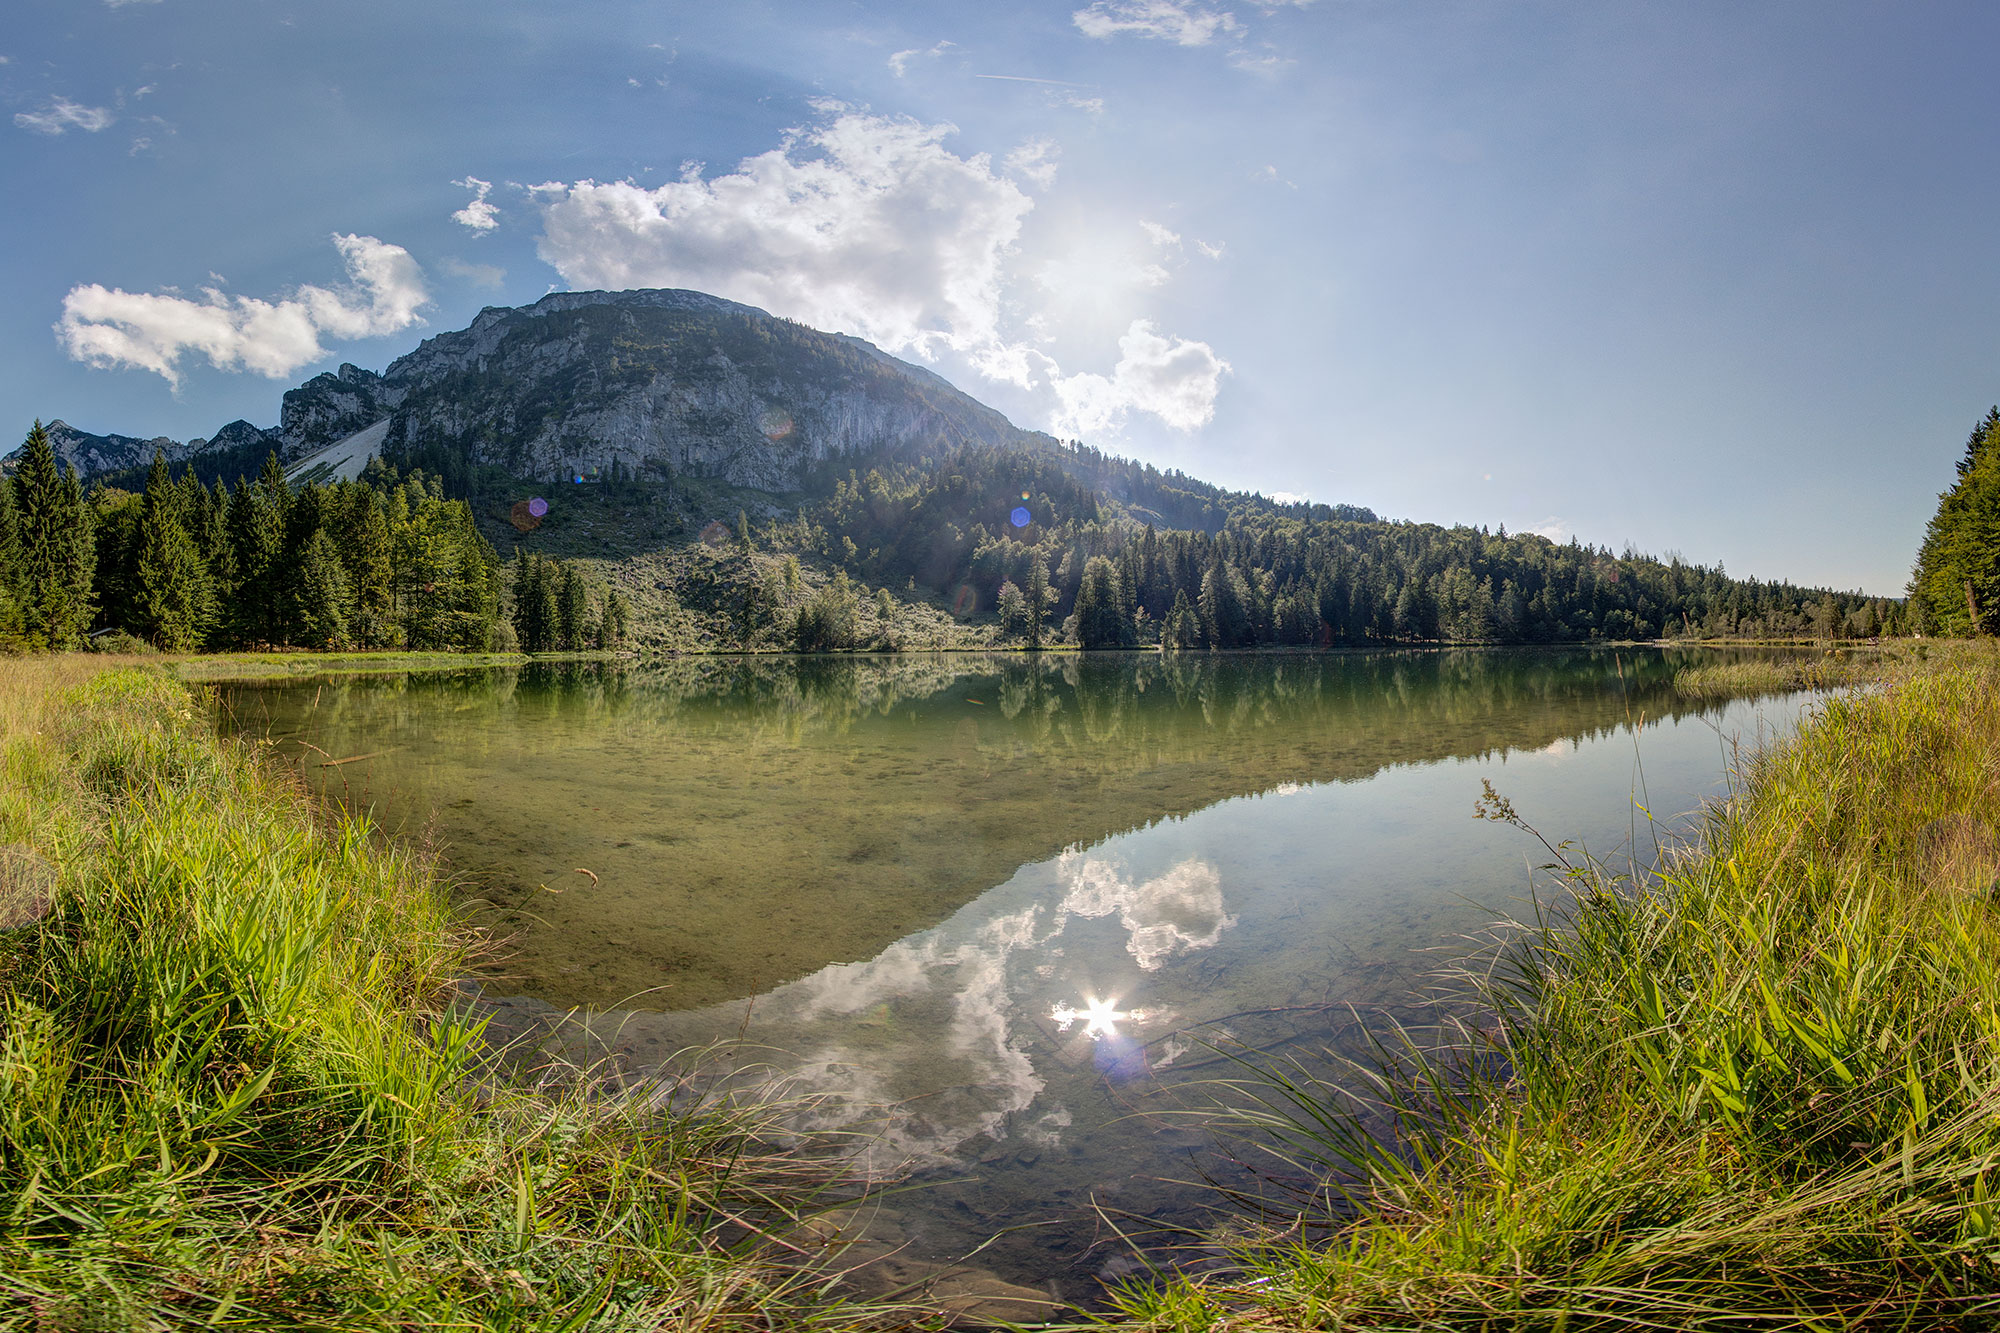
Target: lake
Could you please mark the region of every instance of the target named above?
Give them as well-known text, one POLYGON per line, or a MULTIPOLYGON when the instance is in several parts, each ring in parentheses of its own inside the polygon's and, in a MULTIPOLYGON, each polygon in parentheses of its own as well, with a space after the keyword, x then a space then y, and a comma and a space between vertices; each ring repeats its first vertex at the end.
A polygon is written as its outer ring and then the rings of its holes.
POLYGON ((1691 704, 1672 689, 1674 671, 1747 653, 1639 648, 1304 655, 1145 654, 673 659, 227 684, 218 690, 224 726, 276 744, 323 794, 442 854, 470 915, 506 944, 478 982, 494 1005, 493 1033, 534 1037, 579 1059, 613 1057, 630 1078, 688 1068, 694 1050, 703 1069, 751 1065, 802 1100, 800 1127, 850 1132, 857 1162, 874 1175, 912 1180, 867 1216, 869 1243, 898 1273, 977 1254, 977 1267, 1078 1303, 1140 1267, 1117 1230, 1195 1262, 1236 1216, 1205 1181, 1257 1193, 1261 1176, 1218 1145, 1200 1115, 1240 1054, 1327 1064, 1428 1015, 1421 996, 1438 968, 1473 951, 1493 921, 1522 913, 1542 847, 1523 831, 1472 817, 1486 779, 1547 837, 1641 866, 1725 785, 1735 753, 1794 726, 1806 696, 1691 704))

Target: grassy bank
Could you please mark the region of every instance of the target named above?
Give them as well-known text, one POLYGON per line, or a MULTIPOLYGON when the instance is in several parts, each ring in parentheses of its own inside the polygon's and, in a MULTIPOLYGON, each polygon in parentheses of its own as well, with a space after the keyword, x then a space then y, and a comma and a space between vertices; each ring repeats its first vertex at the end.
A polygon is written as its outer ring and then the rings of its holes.
POLYGON ((811 1200, 818 1176, 768 1146, 756 1109, 652 1107, 600 1093, 508 1090, 483 1073, 480 1033, 446 1009, 465 957, 435 883, 407 853, 378 848, 356 824, 322 822, 298 791, 239 748, 215 742, 196 698, 162 671, 85 657, 9 660, 0 674, 0 915, 28 923, 0 933, 0 1326, 32 1328, 723 1328, 908 1326, 899 1313, 845 1305, 764 1239, 811 1200))
POLYGON ((1150 1327, 1185 1329, 1988 1328, 2000 1326, 2000 869, 2000 659, 1977 650, 1954 652, 1866 692, 1828 699, 1794 742, 1755 760, 1704 840, 1638 889, 1591 865, 1557 866, 1559 910, 1516 934, 1475 988, 1494 1019, 1376 1086, 1380 1099, 1400 1108, 1401 1140, 1384 1149, 1351 1128, 1340 1093, 1276 1071, 1255 1082, 1298 1180, 1339 1177, 1363 1218, 1302 1239, 1297 1228, 1247 1249, 1239 1277, 1128 1294, 1124 1313, 1150 1327))

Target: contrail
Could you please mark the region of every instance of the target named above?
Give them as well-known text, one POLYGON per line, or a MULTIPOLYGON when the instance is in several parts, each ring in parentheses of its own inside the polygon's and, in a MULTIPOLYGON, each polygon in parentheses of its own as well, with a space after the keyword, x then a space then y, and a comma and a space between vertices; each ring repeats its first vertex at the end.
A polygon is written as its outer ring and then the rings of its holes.
POLYGON ((1027 82, 1077 88, 1088 88, 1098 86, 1037 77, 991 74, 976 74, 972 76, 981 79, 1027 82))

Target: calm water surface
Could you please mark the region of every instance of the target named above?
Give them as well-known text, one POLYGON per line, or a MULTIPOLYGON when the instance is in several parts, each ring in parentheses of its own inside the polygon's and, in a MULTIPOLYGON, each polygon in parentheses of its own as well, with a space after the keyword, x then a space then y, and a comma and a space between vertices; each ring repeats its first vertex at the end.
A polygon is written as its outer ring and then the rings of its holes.
POLYGON ((1551 838, 1574 838, 1601 856, 1647 858, 1662 838, 1723 788, 1733 749, 1789 730, 1802 697, 1689 705, 1672 691, 1671 673, 1721 654, 1629 650, 1086 658, 694 659, 639 666, 558 666, 230 685, 221 696, 226 726, 273 740, 330 796, 444 852, 474 915, 511 942, 483 988, 506 997, 495 1031, 528 1031, 559 1010, 585 1010, 559 1036, 579 1057, 611 1052, 631 1071, 674 1067, 678 1052, 738 1037, 815 1103, 811 1124, 863 1131, 869 1167, 918 1173, 872 1220, 872 1238, 906 1264, 956 1260, 1005 1229, 975 1264, 1080 1302, 1135 1265, 1096 1211, 1211 1233, 1229 1221, 1199 1177, 1248 1184, 1184 1108, 1206 1104, 1224 1045, 1277 1055, 1364 1050, 1369 1028, 1423 1017, 1414 1002, 1429 973, 1522 903, 1540 847, 1519 831, 1471 818, 1485 778, 1551 838))

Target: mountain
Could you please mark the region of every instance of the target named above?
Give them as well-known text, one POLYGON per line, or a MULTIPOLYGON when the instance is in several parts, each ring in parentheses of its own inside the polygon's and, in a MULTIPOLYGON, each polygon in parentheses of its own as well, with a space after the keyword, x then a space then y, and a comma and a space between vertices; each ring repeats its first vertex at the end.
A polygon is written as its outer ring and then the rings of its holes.
MULTIPOLYGON (((253 474, 274 448, 295 484, 355 477, 378 454, 402 475, 421 469, 469 511, 493 547, 587 561, 627 592, 637 620, 667 646, 788 646, 822 610, 841 626, 855 620, 845 592, 814 611, 812 588, 838 575, 872 589, 883 626, 919 613, 992 641, 1032 626, 1024 590, 1044 578, 1048 624, 1090 647, 1159 640, 1224 647, 1453 641, 1544 642, 1685 635, 1874 634, 1901 614, 1881 598, 1730 578, 1716 569, 1474 527, 1385 522, 1358 506, 1276 503, 1023 429, 930 372, 861 342, 694 291, 559 292, 521 309, 486 308, 466 328, 431 338, 378 374, 347 364, 286 392, 276 427, 236 422, 188 444, 59 429, 57 449, 103 482, 136 489, 155 447, 205 481, 253 474)), ((927 629, 909 642, 942 642, 927 629)))
POLYGON ((966 444, 1046 443, 933 374, 854 338, 822 332, 759 310, 693 291, 560 292, 520 309, 486 308, 465 329, 429 339, 378 374, 347 364, 285 393, 279 424, 267 431, 236 421, 209 439, 188 442, 88 434, 58 422, 53 429, 59 454, 89 477, 144 466, 158 447, 175 463, 274 447, 288 465, 386 420, 381 449, 398 454, 442 448, 529 482, 613 474, 662 480, 686 474, 770 492, 797 492, 815 470, 852 456, 926 454, 966 444))

